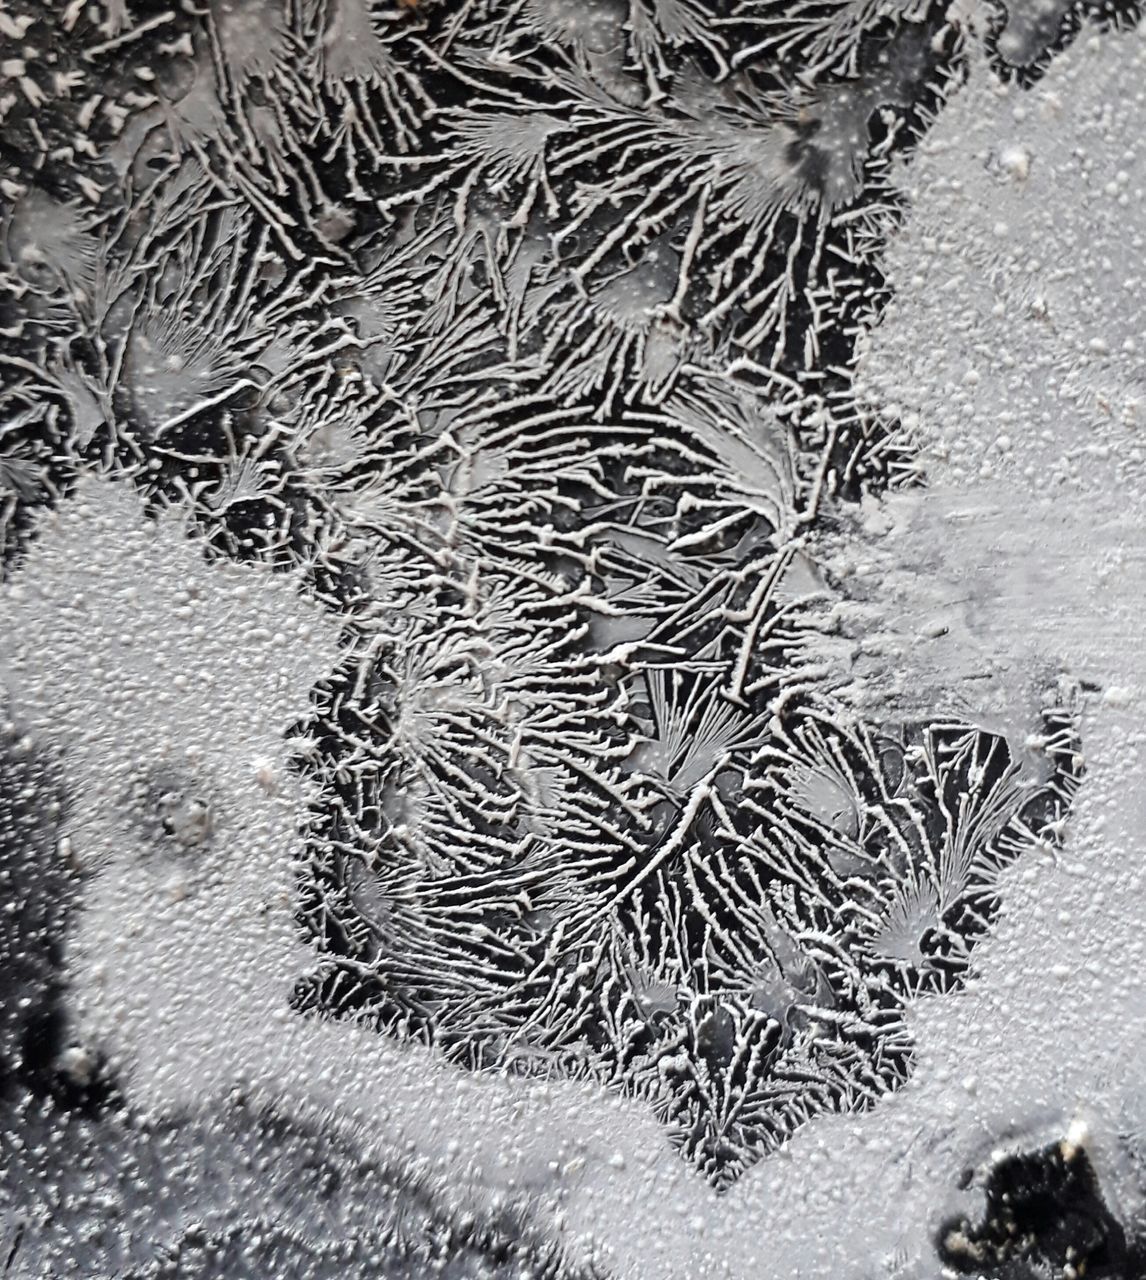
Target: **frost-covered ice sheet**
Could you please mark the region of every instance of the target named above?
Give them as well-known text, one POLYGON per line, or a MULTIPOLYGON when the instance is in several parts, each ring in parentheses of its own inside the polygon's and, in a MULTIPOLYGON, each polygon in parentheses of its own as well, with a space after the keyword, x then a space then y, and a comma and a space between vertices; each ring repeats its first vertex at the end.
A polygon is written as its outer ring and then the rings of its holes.
POLYGON ((0 8, 3 238, 0 267, 0 1275, 513 1275, 655 1277, 1137 1276, 1146 1272, 1146 1115, 1142 747, 1146 724, 1142 349, 1146 349, 1146 38, 1131 7, 613 2, 223 0, 198 8, 111 1, 0 8))

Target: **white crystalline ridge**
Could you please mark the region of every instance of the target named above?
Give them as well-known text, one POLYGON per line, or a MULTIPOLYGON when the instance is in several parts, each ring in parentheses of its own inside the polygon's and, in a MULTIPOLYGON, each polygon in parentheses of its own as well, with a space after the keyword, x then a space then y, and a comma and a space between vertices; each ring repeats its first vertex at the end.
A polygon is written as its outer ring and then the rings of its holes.
MULTIPOLYGON (((1143 1024, 1142 742, 1141 519, 1135 437, 1146 177, 1138 140, 1146 135, 1146 41, 1137 34, 1081 40, 1024 100, 1000 92, 977 65, 908 173, 914 207, 891 260, 897 298, 867 344, 862 373, 873 399, 911 415, 927 450, 927 490, 886 499, 852 557, 884 573, 896 603, 882 621, 913 686, 936 700, 974 701, 975 664, 941 641, 915 643, 938 610, 994 667, 999 713, 1008 714, 1008 691, 1035 662, 1096 682, 1083 724, 1087 772, 1059 861, 1030 859, 1013 875, 995 935, 977 951, 978 978, 965 990, 914 1010, 919 1063, 910 1083, 867 1115, 819 1118, 720 1197, 682 1166, 643 1107, 573 1083, 535 1084, 466 1075, 354 1025, 299 1019, 286 1006, 291 983, 310 961, 290 914, 303 794, 287 766, 284 731, 306 711, 308 691, 337 661, 336 626, 285 576, 206 560, 175 515, 150 524, 127 486, 90 480, 42 527, 21 571, 0 599, 0 671, 14 711, 36 736, 65 752, 74 797, 66 833, 89 878, 67 957, 77 1034, 107 1054, 131 1102, 147 1112, 214 1104, 236 1086, 355 1133, 365 1149, 408 1152, 460 1197, 532 1197, 537 1222, 623 1277, 932 1275, 931 1235, 941 1218, 976 1201, 953 1190, 960 1170, 982 1159, 999 1137, 1026 1145, 1067 1133, 1087 1143, 1116 1213, 1137 1209, 1135 1186, 1110 1135, 1140 1114, 1146 1083, 1132 1037, 1143 1024), (132 795, 190 777, 210 816, 163 856, 133 827, 132 795)), ((866 690, 889 674, 874 664, 866 690)), ((853 690, 870 708, 882 695, 853 690)))

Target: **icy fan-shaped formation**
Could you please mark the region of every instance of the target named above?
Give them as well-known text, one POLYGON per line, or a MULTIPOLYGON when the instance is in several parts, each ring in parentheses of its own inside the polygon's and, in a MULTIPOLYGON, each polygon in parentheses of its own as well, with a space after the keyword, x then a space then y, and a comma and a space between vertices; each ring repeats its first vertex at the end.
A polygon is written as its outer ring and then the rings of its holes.
MULTIPOLYGON (((195 912, 214 902, 294 1029, 341 1022, 430 1048, 440 1063, 511 1077, 587 1080, 645 1105, 701 1175, 721 1191, 816 1115, 870 1109, 911 1076, 911 1007, 962 985, 999 910, 1003 872, 1027 851, 1055 847, 1082 771, 1070 681, 1039 652, 1019 698, 1000 701, 978 654, 958 653, 959 692, 944 704, 943 680, 896 680, 945 628, 911 613, 912 635, 874 626, 899 583, 877 550, 880 494, 929 510, 922 477, 917 391, 935 369, 911 351, 895 369, 863 352, 889 301, 928 317, 943 283, 919 293, 893 254, 918 149, 967 78, 1024 93, 1089 14, 1085 7, 670 0, 290 0, 214 0, 204 8, 105 0, 4 9, 0 451, 3 672, 13 723, 42 756, 7 748, 0 812, 7 883, 36 886, 2 943, 35 991, 64 989, 68 965, 25 942, 70 932, 46 887, 65 871, 93 882, 91 921, 124 912, 141 876, 172 922, 137 939, 73 1012, 100 1043, 64 1051, 81 1095, 98 1063, 166 1081, 161 1017, 137 1056, 117 1051, 116 1008, 146 956, 159 1001, 202 1010, 247 999, 246 972, 184 996, 164 948, 208 949, 195 912), (41 759, 60 798, 51 814, 22 800, 41 759), (258 879, 277 851, 282 920, 258 879)), ((0 1015, 0 1050, 21 1080, 39 1069, 15 1003, 0 1015)), ((68 959, 77 984, 98 960, 82 929, 68 959)), ((1013 175, 1030 161, 1012 148, 989 162, 1013 175)), ((943 496, 919 528, 944 537, 943 496)))

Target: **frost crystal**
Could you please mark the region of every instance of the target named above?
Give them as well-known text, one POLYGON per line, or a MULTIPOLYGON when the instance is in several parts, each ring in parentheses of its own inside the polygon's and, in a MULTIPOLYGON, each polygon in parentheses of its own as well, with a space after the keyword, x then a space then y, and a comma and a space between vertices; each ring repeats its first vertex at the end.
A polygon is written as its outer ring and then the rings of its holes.
POLYGON ((1049 5, 623 0, 214 0, 200 8, 105 0, 1 11, 4 234, 0 240, 0 691, 9 725, 0 744, 0 957, 15 974, 0 1013, 4 1137, 20 1155, 0 1182, 20 1221, 0 1219, 0 1267, 124 1274, 333 1274, 337 1271, 576 1274, 585 1254, 550 1243, 548 1223, 589 1234, 620 1223, 573 1190, 678 1152, 702 1206, 756 1193, 781 1146, 902 1099, 920 1064, 919 1022, 969 984, 1020 874, 1058 856, 1085 769, 1093 636, 1118 649, 1127 625, 1102 586, 1125 572, 1138 514, 1104 509, 1080 565, 1061 503, 1139 479, 1142 64, 1132 8, 1049 5), (179 1220, 102 1233, 93 1204, 124 1189, 107 1171, 49 1231, 47 1181, 86 1138, 57 1117, 78 1116, 145 1180, 182 1179, 179 1220), (282 1176, 236 1178, 242 1226, 228 1225, 227 1197, 188 1171, 215 1157, 237 1167, 282 1146, 282 1176), (467 1113, 467 1090, 496 1101, 515 1149, 467 1113), (1073 638, 1049 642, 1030 627, 1050 595, 1073 638), (385 1101, 400 1082, 427 1115, 385 1101))

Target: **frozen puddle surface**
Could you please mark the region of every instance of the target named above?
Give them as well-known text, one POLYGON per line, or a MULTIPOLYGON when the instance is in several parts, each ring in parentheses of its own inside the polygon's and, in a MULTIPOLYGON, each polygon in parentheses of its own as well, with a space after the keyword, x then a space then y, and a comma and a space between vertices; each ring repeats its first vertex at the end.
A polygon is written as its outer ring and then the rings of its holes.
POLYGON ((6 1276, 936 1277, 1132 1277, 1146 1271, 1146 1082, 1142 1060, 1144 617, 1146 49, 1135 8, 724 3, 213 3, 201 11, 107 1, 0 11, 5 145, 0 194, 0 1270, 6 1276))

